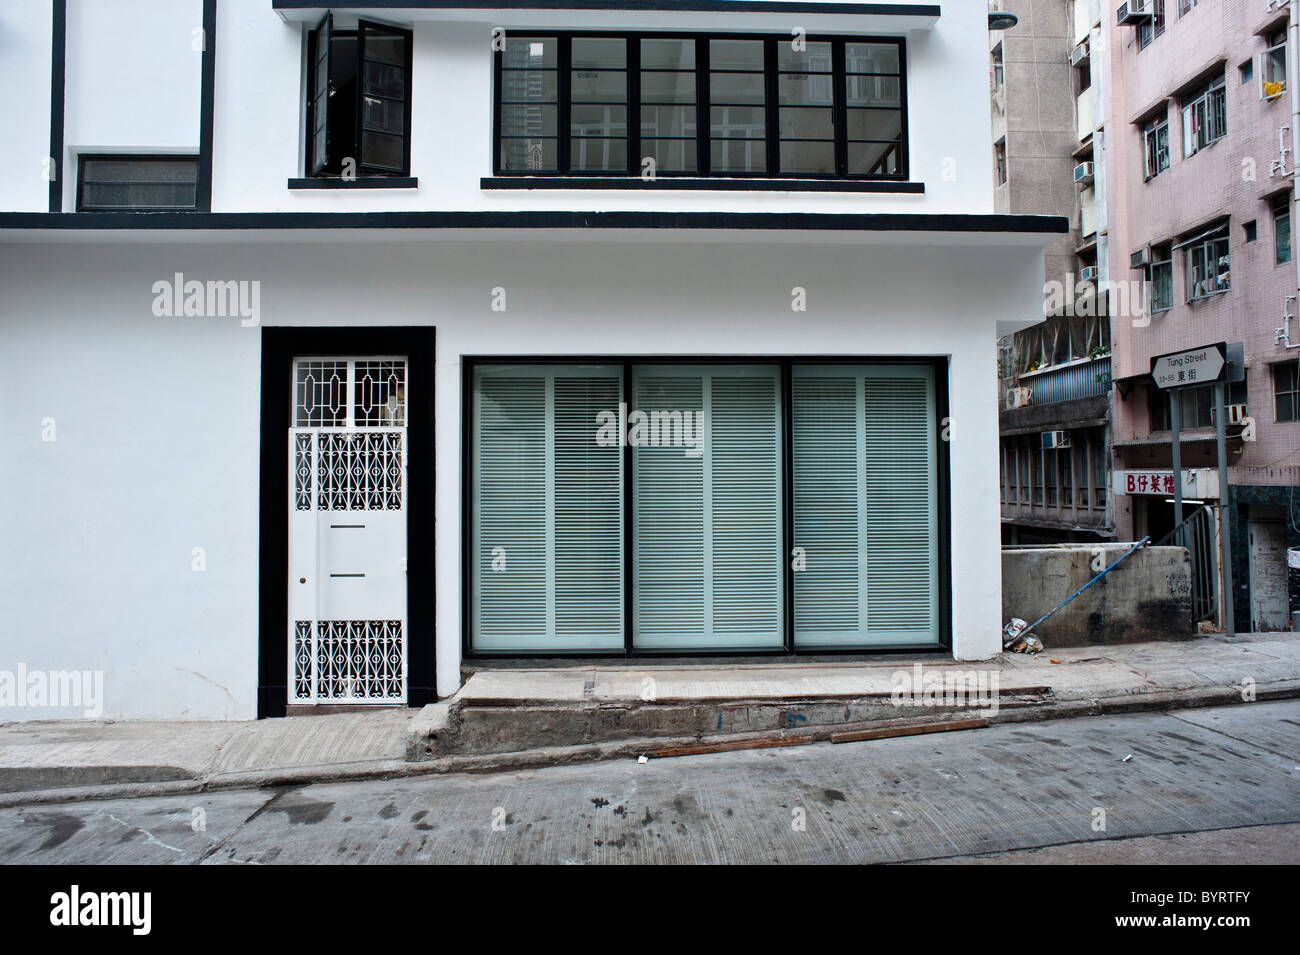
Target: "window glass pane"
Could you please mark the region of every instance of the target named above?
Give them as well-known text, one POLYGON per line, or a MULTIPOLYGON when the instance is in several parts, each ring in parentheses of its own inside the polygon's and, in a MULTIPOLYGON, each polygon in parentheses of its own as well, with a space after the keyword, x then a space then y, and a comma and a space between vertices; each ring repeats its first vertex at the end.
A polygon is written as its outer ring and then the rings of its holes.
POLYGON ((404 37, 388 36, 379 35, 372 31, 367 31, 365 43, 365 58, 404 67, 406 42, 404 37))
POLYGON ((782 465, 779 369, 769 366, 670 367, 644 366, 634 369, 634 408, 629 417, 629 443, 633 445, 634 644, 646 648, 753 648, 783 645, 782 465), (634 439, 637 412, 644 416, 639 436, 634 439))
POLYGON ((861 143, 849 142, 848 147, 848 170, 850 175, 896 175, 899 171, 900 145, 893 143, 861 143))
POLYGON ((780 134, 783 138, 802 139, 834 139, 834 129, 831 109, 795 108, 784 107, 779 110, 780 126, 780 134))
POLYGON ((833 106, 831 78, 829 74, 814 74, 796 73, 794 74, 781 74, 778 78, 778 86, 779 104, 785 106, 833 106))
POLYGON ((533 69, 558 67, 558 40, 553 37, 521 37, 508 35, 505 42, 505 49, 502 54, 502 64, 504 68, 524 68, 533 69))
POLYGON ((197 159, 183 158, 174 160, 148 160, 84 159, 81 163, 80 209, 88 211, 120 209, 196 209, 197 159))
POLYGON ((660 39, 642 39, 641 44, 641 69, 695 69, 695 40, 660 39))
POLYGON ((362 133, 362 155, 367 165, 397 170, 404 166, 404 137, 366 130, 362 133))
POLYGON ((763 74, 729 73, 711 73, 710 78, 710 94, 712 102, 732 104, 762 104, 765 100, 765 86, 763 74))
POLYGON ((685 136, 693 137, 696 133, 696 108, 692 106, 643 106, 641 110, 641 133, 643 137, 668 136, 672 137, 685 136))
POLYGON ((896 107, 901 105, 900 81, 897 77, 881 76, 855 76, 851 75, 846 78, 846 103, 850 106, 892 106, 896 107))
POLYGON ((764 69, 763 41, 733 40, 710 40, 709 47, 710 60, 709 65, 711 70, 756 70, 760 71, 764 69))
POLYGON ((404 134, 404 120, 405 114, 404 103, 400 100, 392 100, 369 96, 363 98, 363 128, 383 131, 399 135, 404 134))
POLYGON ((893 110, 849 109, 847 113, 848 138, 852 140, 897 140, 901 136, 902 126, 901 112, 893 110))
POLYGON ((576 137, 583 136, 594 136, 601 137, 622 136, 626 135, 626 120, 627 108, 623 106, 588 106, 574 105, 571 111, 571 134, 576 137))
POLYGON ((557 141, 553 138, 528 137, 515 139, 502 138, 500 145, 500 169, 510 171, 555 171, 557 167, 557 141))
POLYGON ((697 156, 699 147, 695 140, 655 139, 646 138, 641 141, 642 157, 654 159, 656 170, 661 173, 694 172, 698 170, 697 156))
POLYGON ((782 172, 833 175, 836 171, 834 142, 783 141, 780 146, 780 167, 782 172))
POLYGON ((617 417, 622 377, 618 368, 497 368, 476 369, 473 417, 472 631, 472 645, 484 649, 540 650, 613 649, 623 647, 622 530, 622 453, 617 441, 608 441, 596 425, 602 412, 617 417))
POLYGON ((365 92, 394 97, 402 97, 404 93, 405 75, 405 68, 366 60, 364 73, 365 83, 364 88, 365 92))
POLYGON ((557 101, 558 79, 556 72, 534 71, 504 71, 501 80, 501 98, 503 103, 520 103, 543 102, 553 103, 557 101))
POLYGON ((558 111, 556 105, 503 105, 501 109, 501 130, 503 136, 553 136, 556 132, 558 111))
POLYGON ((765 114, 763 109, 739 107, 714 107, 710 109, 711 125, 711 135, 716 138, 762 138, 765 133, 765 114))
POLYGON ((806 567, 794 575, 794 622, 796 646, 877 646, 938 643, 937 564, 937 516, 933 374, 929 367, 795 366, 792 383, 794 542, 806 555, 806 567))
POLYGON ((694 73, 680 72, 641 72, 641 102, 646 103, 694 103, 696 98, 696 77, 694 73))
POLYGON ((604 172, 627 171, 627 145, 625 139, 575 138, 570 142, 570 164, 573 171, 599 171, 604 172))
POLYGON ((900 70, 899 47, 895 44, 861 43, 845 43, 846 71, 850 73, 875 73, 898 74, 900 70))
POLYGON ((766 172, 766 143, 760 140, 715 140, 711 144, 711 171, 716 172, 745 173, 757 173, 766 172))
POLYGON ((571 66, 575 69, 590 69, 609 68, 622 69, 626 67, 626 51, 627 41, 621 38, 573 38, 571 42, 571 66))
POLYGON ((627 74, 623 71, 575 71, 571 75, 571 101, 575 103, 582 102, 627 102, 627 74))
POLYGON ((831 71, 831 44, 827 42, 804 42, 805 50, 795 50, 792 42, 784 41, 777 44, 777 61, 779 70, 802 72, 808 71, 827 72, 831 71))

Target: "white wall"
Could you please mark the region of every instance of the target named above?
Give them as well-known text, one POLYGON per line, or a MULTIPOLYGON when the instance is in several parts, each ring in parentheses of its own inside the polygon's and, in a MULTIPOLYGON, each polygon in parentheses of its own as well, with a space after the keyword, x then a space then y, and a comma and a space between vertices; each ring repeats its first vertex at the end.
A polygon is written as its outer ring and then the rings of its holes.
MULTIPOLYGON (((338 211, 436 209, 618 210, 655 209, 726 211, 992 212, 992 188, 988 178, 987 14, 975 3, 946 4, 934 29, 909 35, 908 99, 912 179, 926 183, 926 195, 608 190, 481 191, 479 178, 492 175, 492 63, 489 33, 492 25, 513 26, 484 13, 478 22, 414 21, 411 172, 421 182, 417 190, 288 190, 286 180, 302 175, 303 51, 304 22, 281 23, 266 0, 222 0, 218 10, 213 211, 338 211)), ((783 18, 764 27, 765 31, 788 34, 793 21, 783 18)), ((861 33, 871 33, 873 17, 858 19, 861 33)), ((715 30, 727 30, 726 17, 714 16, 715 30)), ((624 21, 632 25, 639 14, 628 12, 624 21)))
MULTIPOLYGON (((2 367, 0 371, 0 524, 7 529, 0 565, 0 668, 105 669, 109 718, 251 718, 255 712, 257 641, 259 332, 230 319, 155 318, 151 284, 180 270, 188 278, 261 280, 261 320, 267 325, 432 324, 437 327, 436 562, 438 684, 444 695, 458 686, 460 641, 460 361, 462 354, 713 355, 948 355, 951 362, 954 640, 959 658, 987 658, 999 650, 997 415, 989 359, 998 316, 1019 313, 1039 292, 1042 253, 1030 247, 995 246, 988 237, 960 247, 914 244, 900 235, 871 245, 849 236, 712 237, 551 232, 519 240, 428 233, 348 239, 228 233, 217 242, 183 238, 4 246, 0 258, 2 367), (807 288, 808 312, 791 313, 791 287, 807 288), (492 288, 506 288, 508 311, 490 311, 492 288), (192 548, 206 550, 206 571, 192 570, 192 548), (56 441, 41 440, 46 418, 56 421, 56 441)), ((0 719, 54 718, 72 713, 0 710, 0 719)))
MULTIPOLYGON (((0 211, 43 212, 48 210, 49 180, 48 176, 50 112, 52 9, 50 0, 25 0, 0 4, 0 100, 4 105, 4 121, 0 129, 0 150, 5 158, 4 174, 0 176, 0 211)), ((63 171, 60 167, 55 173, 61 176, 63 171)))

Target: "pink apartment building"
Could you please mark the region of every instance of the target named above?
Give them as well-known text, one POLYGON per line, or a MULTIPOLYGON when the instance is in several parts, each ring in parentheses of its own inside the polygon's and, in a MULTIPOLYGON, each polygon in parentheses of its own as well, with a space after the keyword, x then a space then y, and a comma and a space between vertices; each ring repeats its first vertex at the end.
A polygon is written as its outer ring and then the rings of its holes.
POLYGON ((1128 479, 1171 468, 1170 403, 1150 387, 1151 356, 1223 341, 1244 343, 1246 381, 1228 386, 1228 494, 1217 488, 1212 388, 1181 391, 1182 468, 1211 470, 1199 480, 1203 495, 1231 506, 1235 620, 1238 630, 1280 629, 1289 625, 1286 549, 1300 547, 1300 346, 1297 312, 1297 265, 1293 251, 1292 106, 1287 81, 1288 3, 1265 0, 1144 0, 1149 16, 1110 15, 1107 157, 1108 263, 1111 281, 1144 280, 1147 291, 1145 307, 1128 308, 1112 293, 1113 382, 1112 399, 1114 470, 1113 517, 1118 538, 1161 537, 1174 526, 1167 485, 1128 479))

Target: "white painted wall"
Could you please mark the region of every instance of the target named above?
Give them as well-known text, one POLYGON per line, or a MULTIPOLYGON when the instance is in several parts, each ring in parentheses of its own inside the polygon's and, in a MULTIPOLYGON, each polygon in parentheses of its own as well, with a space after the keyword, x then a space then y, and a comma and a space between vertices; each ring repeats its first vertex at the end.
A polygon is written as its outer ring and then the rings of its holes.
POLYGON ((43 212, 48 210, 49 181, 47 167, 49 150, 52 7, 50 0, 24 0, 20 3, 10 1, 0 4, 0 102, 4 103, 4 120, 0 127, 0 150, 5 158, 5 173, 0 176, 0 211, 43 212))
MULTIPOLYGON (((957 657, 986 658, 999 651, 997 415, 988 359, 999 315, 1019 313, 1037 293, 1043 264, 1036 248, 998 246, 990 239, 947 247, 901 236, 870 244, 850 237, 662 235, 571 233, 510 237, 405 235, 312 241, 302 235, 226 234, 218 242, 169 237, 95 244, 4 245, 0 250, 4 360, 0 383, 0 526, 7 528, 0 566, 0 668, 104 669, 108 718, 251 718, 256 710, 260 333, 231 319, 155 318, 151 284, 180 270, 190 279, 261 279, 261 318, 267 325, 431 324, 437 327, 436 564, 438 684, 444 695, 457 688, 460 662, 460 368, 462 355, 948 355, 951 363, 954 639, 957 657), (790 289, 799 284, 808 289, 808 312, 790 312, 790 289), (506 288, 508 311, 490 311, 491 289, 506 288), (192 571, 192 548, 206 548, 206 571, 192 571), (57 441, 41 440, 46 418, 55 419, 57 441)), ((0 710, 0 720, 67 717, 69 712, 0 710)))

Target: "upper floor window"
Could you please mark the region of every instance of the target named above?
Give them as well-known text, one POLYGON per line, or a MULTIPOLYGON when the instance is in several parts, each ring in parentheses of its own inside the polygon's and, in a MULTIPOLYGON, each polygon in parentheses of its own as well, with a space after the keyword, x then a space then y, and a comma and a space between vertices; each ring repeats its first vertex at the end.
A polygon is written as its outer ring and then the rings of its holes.
POLYGON ((1288 263, 1292 260, 1291 216, 1291 193, 1284 193, 1277 196, 1272 203, 1272 213, 1274 233, 1275 267, 1288 263))
POLYGON ((1145 177, 1148 181, 1170 167, 1168 112, 1145 123, 1143 129, 1145 148, 1145 177))
POLYGON ((1219 76, 1195 92, 1184 98, 1182 112, 1184 148, 1184 156, 1190 156, 1226 135, 1227 131, 1226 110, 1226 84, 1223 76, 1219 76))
POLYGON ((1151 314, 1170 310, 1173 306, 1173 254, 1170 244, 1152 246, 1151 255, 1149 301, 1151 314))
POLYGON ((991 53, 991 65, 990 70, 991 88, 995 92, 1003 88, 1005 78, 1005 71, 1003 47, 999 42, 993 49, 991 53))
POLYGON ((1190 12, 1197 4, 1197 0, 1178 0, 1178 12, 1180 17, 1190 12))
POLYGON ((1273 364, 1272 369, 1275 403, 1276 420, 1280 422, 1291 422, 1300 421, 1300 361, 1292 361, 1273 364))
POLYGON ((1190 302, 1229 290, 1231 286, 1229 243, 1226 224, 1178 244, 1178 248, 1185 249, 1185 269, 1187 288, 1187 300, 1190 302))
POLYGON ((332 16, 327 14, 318 28, 310 32, 308 45, 307 126, 306 174, 314 177, 408 176, 410 164, 411 31, 360 19, 355 30, 335 29, 332 16))
MULTIPOLYGON (((1180 417, 1180 429, 1205 429, 1214 427, 1216 423, 1214 400, 1215 384, 1208 384, 1175 389, 1171 391, 1162 391, 1152 386, 1147 389, 1150 432, 1167 432, 1172 430, 1172 407, 1174 400, 1178 401, 1180 417)), ((1226 404, 1245 404, 1249 401, 1246 381, 1225 383, 1226 404)))
POLYGON ((1139 50, 1144 49, 1165 32, 1166 23, 1165 16, 1165 0, 1148 0, 1148 5, 1153 15, 1152 20, 1137 27, 1137 38, 1139 50))
POLYGON ((78 211, 191 211, 197 209, 198 157, 160 155, 142 156, 83 155, 79 157, 76 206, 78 211))
POLYGON ((1261 95, 1267 99, 1278 97, 1286 90, 1287 69, 1286 29, 1279 29, 1270 34, 1266 41, 1268 45, 1262 56, 1261 83, 1261 95))
POLYGON ((563 34, 543 36, 509 36, 496 56, 495 170, 506 175, 724 176, 899 179, 907 178, 903 41, 895 39, 805 39, 797 45, 785 37, 563 34))

